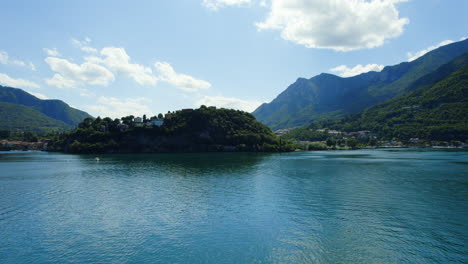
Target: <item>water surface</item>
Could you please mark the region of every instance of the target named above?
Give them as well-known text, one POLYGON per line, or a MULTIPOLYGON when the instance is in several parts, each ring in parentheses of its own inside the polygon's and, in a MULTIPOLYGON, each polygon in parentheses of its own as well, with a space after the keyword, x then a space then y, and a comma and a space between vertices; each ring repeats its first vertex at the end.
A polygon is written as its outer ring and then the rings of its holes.
POLYGON ((228 153, 202 154, 102 155, 98 163, 93 155, 71 155, 37 152, 0 152, 0 263, 347 263, 468 263, 468 152, 458 151, 409 150, 371 150, 274 154, 250 154, 228 153))

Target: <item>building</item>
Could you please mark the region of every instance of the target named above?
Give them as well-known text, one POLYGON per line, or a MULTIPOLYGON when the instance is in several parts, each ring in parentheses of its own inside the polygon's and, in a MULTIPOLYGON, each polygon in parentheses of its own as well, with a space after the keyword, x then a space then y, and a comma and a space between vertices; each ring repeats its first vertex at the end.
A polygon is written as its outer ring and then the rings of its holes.
POLYGON ((163 119, 154 119, 150 121, 150 125, 157 127, 161 127, 163 125, 164 121, 163 119))
POLYGON ((168 113, 164 115, 166 116, 164 118, 168 120, 170 120, 173 116, 173 114, 172 113, 168 113))

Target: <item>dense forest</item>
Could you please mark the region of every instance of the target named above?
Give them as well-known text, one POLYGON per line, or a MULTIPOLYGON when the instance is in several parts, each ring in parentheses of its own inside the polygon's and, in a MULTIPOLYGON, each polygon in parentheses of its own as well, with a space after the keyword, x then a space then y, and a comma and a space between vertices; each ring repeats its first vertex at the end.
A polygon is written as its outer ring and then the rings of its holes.
POLYGON ((198 109, 193 110, 189 109, 166 114, 163 124, 159 126, 148 125, 149 121, 159 118, 155 117, 149 119, 143 118, 141 123, 135 122, 136 118, 129 116, 120 119, 102 118, 87 118, 73 131, 56 134, 49 144, 49 151, 61 151, 71 153, 120 153, 183 152, 222 151, 255 151, 264 152, 289 151, 293 150, 292 145, 276 136, 268 127, 257 121, 252 114, 241 111, 202 106, 198 109))

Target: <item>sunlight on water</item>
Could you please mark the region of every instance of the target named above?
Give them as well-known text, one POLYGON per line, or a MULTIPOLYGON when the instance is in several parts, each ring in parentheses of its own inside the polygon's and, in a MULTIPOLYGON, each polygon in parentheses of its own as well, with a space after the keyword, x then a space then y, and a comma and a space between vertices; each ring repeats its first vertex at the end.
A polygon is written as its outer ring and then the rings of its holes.
POLYGON ((404 150, 361 150, 357 151, 311 152, 280 154, 241 154, 237 153, 197 154, 113 155, 92 156, 31 152, 0 152, 0 262, 6 263, 275 263, 466 263, 468 259, 468 152, 454 151, 404 150))

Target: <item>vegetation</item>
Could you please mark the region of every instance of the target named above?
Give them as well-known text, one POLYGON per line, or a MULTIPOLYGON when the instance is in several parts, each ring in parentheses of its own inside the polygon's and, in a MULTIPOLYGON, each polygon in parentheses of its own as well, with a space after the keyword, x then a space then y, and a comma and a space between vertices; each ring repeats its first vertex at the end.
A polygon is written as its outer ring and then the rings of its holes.
POLYGON ((246 112, 202 106, 198 109, 178 111, 167 115, 162 126, 158 127, 139 125, 133 121, 133 116, 124 117, 120 120, 108 118, 87 118, 79 124, 78 128, 70 132, 61 133, 55 136, 49 146, 50 151, 62 151, 72 153, 127 153, 150 152, 188 152, 211 151, 260 151, 265 152, 288 151, 293 150, 293 146, 286 141, 274 135, 268 127, 255 120, 254 116, 246 112))
POLYGON ((410 86, 411 91, 400 97, 375 105, 356 115, 333 121, 319 121, 312 124, 308 129, 327 128, 351 132, 349 131, 369 130, 376 133, 386 139, 394 139, 407 140, 411 138, 417 138, 429 140, 448 141, 459 140, 464 141, 468 139, 468 53, 459 57, 430 74, 423 77, 410 86))
POLYGON ((28 131, 43 134, 47 132, 54 131, 63 131, 72 129, 72 126, 60 121, 47 116, 44 114, 28 107, 21 105, 12 104, 10 103, 0 102, 0 129, 4 129, 16 131, 28 131))
POLYGON ((390 99, 399 97, 414 89, 413 84, 422 77, 434 71, 441 66, 468 51, 468 40, 455 43, 441 47, 411 62, 405 62, 398 65, 385 67, 381 72, 370 72, 348 78, 343 78, 329 74, 321 74, 310 79, 300 78, 270 103, 262 105, 253 112, 257 119, 274 129, 287 128, 307 125, 314 121, 335 120, 358 113, 367 108, 390 99))
POLYGON ((0 86, 0 129, 7 129, 15 131, 30 131, 40 134, 44 134, 49 132, 70 130, 77 126, 82 120, 91 116, 82 111, 70 107, 62 101, 56 100, 42 100, 20 89, 0 86))
POLYGON ((325 132, 321 132, 305 128, 298 128, 290 131, 281 137, 287 140, 308 141, 325 141, 329 136, 329 134, 325 132))

